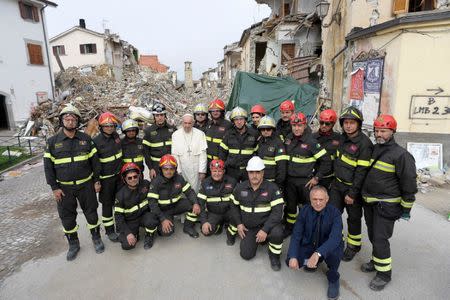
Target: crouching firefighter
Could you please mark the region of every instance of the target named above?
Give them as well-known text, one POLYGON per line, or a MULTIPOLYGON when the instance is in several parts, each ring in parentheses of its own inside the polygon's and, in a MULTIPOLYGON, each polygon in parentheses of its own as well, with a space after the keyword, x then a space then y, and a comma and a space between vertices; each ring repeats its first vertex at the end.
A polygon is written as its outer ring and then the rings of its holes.
POLYGON ((283 228, 281 223, 283 210, 284 201, 276 184, 264 179, 264 161, 259 157, 255 156, 250 159, 246 168, 249 179, 237 185, 232 196, 233 203, 232 210, 233 217, 237 225, 238 233, 242 240, 240 244, 240 254, 243 259, 249 260, 255 256, 258 244, 268 242, 269 247, 269 255, 271 267, 274 271, 279 271, 281 267, 280 258, 283 240, 283 228))
POLYGON ((103 253, 104 245, 101 239, 97 211, 98 203, 95 193, 100 191, 101 185, 99 179, 101 168, 96 149, 90 137, 86 134, 77 130, 80 123, 81 115, 76 107, 69 105, 62 109, 59 115, 60 122, 62 129, 48 140, 43 160, 47 184, 51 187, 57 206, 59 216, 62 222, 64 231, 69 243, 69 249, 66 257, 68 261, 74 260, 80 249, 80 245, 77 233, 78 226, 76 222, 77 212, 77 199, 87 220, 87 226, 91 233, 96 253, 103 253))
POLYGON ((149 189, 149 181, 141 179, 141 169, 134 163, 125 163, 121 169, 120 173, 124 184, 121 189, 117 192, 116 197, 114 210, 117 230, 119 233, 119 240, 123 250, 129 250, 134 248, 139 238, 139 228, 144 226, 145 230, 144 249, 149 250, 153 245, 153 237, 154 233, 157 229, 157 225, 154 221, 155 219, 150 211, 148 204, 147 196, 149 189))
POLYGON ((225 224, 228 224, 227 233, 227 245, 234 245, 237 229, 231 217, 231 196, 237 181, 233 178, 225 174, 225 166, 223 160, 212 160, 210 166, 211 176, 205 179, 202 183, 197 197, 201 207, 200 220, 202 232, 206 237, 213 234, 220 234, 225 224))
POLYGON ((186 182, 182 176, 176 173, 177 167, 177 161, 172 155, 166 154, 160 160, 159 164, 162 174, 157 176, 151 183, 148 195, 149 206, 156 219, 156 224, 158 224, 158 232, 163 236, 170 236, 174 231, 174 216, 186 213, 184 223, 183 232, 194 238, 198 238, 199 234, 195 229, 195 223, 200 212, 200 208, 195 193, 188 182, 186 182))

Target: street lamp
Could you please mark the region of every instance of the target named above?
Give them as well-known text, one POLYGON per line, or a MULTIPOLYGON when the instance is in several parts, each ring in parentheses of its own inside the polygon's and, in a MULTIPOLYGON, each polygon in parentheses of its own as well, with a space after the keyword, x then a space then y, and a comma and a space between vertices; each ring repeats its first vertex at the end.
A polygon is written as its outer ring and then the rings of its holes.
POLYGON ((316 6, 316 13, 319 17, 321 21, 325 18, 328 13, 330 5, 331 4, 327 2, 329 1, 320 1, 316 6))

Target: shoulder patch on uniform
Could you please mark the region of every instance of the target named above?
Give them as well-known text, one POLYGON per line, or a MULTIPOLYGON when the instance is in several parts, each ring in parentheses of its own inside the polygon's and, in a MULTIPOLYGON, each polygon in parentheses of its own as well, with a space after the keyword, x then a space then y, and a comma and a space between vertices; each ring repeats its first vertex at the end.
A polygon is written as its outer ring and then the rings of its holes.
POLYGON ((247 197, 248 195, 248 191, 241 191, 240 193, 242 197, 247 197))
POLYGON ((271 146, 269 148, 268 146, 268 151, 273 152, 275 151, 275 147, 271 146))
POLYGON ((87 145, 87 141, 81 140, 80 142, 79 140, 79 145, 87 145))
POLYGON ((121 142, 119 138, 116 138, 115 141, 116 144, 120 144, 121 142))
POLYGON ((290 145, 291 144, 291 140, 289 139, 288 138, 285 142, 286 145, 290 145))
POLYGON ((278 153, 284 153, 285 152, 284 148, 279 148, 278 153))
POLYGON ((278 195, 282 194, 281 193, 278 189, 275 194, 278 195))
POLYGON ((221 127, 223 126, 219 127, 218 126, 218 131, 225 131, 225 127, 221 127))
POLYGON ((264 197, 267 197, 268 196, 268 192, 266 191, 260 194, 260 195, 264 197))
POLYGON ((209 185, 204 188, 207 190, 212 190, 213 188, 213 186, 211 185, 209 185))
POLYGON ((317 150, 318 149, 321 147, 320 143, 317 143, 316 146, 317 150))
POLYGON ((337 140, 333 140, 332 143, 332 145, 336 146, 340 144, 341 143, 337 140))
POLYGON ((62 148, 63 147, 63 143, 56 143, 54 146, 55 149, 62 148))
POLYGON ((253 136, 249 136, 248 139, 248 141, 252 141, 251 142, 255 141, 255 137, 253 136))
POLYGON ((153 136, 157 135, 157 131, 154 131, 150 132, 150 135, 153 136))
POLYGON ((358 146, 355 144, 351 144, 353 145, 350 145, 348 149, 349 149, 349 151, 353 153, 357 151, 358 150, 358 146))
POLYGON ((308 149, 308 144, 302 144, 299 146, 303 149, 308 149))
POLYGON ((143 149, 143 145, 137 145, 137 148, 141 150, 143 149))
POLYGON ((181 183, 175 183, 174 187, 178 189, 179 188, 181 188, 181 183))
POLYGON ((225 186, 223 187, 228 188, 233 188, 232 184, 225 184, 225 186))

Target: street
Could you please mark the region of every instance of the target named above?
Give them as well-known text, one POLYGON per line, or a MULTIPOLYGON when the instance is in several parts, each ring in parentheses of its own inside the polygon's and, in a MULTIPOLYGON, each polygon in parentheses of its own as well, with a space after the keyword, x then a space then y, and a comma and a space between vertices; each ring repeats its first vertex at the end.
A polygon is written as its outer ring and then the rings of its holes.
MULTIPOLYGON (((6 177, 0 184, 0 219, 0 241, 1 277, 0 299, 112 299, 117 298, 140 299, 231 299, 326 299, 326 267, 323 263, 315 274, 290 270, 283 264, 281 272, 273 272, 270 267, 266 246, 261 246, 255 259, 246 262, 239 257, 239 241, 233 247, 225 246, 225 235, 193 239, 182 233, 182 225, 176 220, 175 235, 170 238, 157 237, 153 249, 145 251, 141 240, 133 251, 126 252, 120 249, 120 245, 112 243, 103 236, 106 248, 104 254, 95 254, 84 217, 79 210, 78 216, 81 250, 75 262, 67 262, 65 257, 67 248, 53 201, 50 197, 50 190, 45 183, 42 164, 38 163, 32 167, 25 167, 17 177, 6 177)), ((340 267, 341 279, 341 299, 447 299, 450 292, 449 223, 444 217, 419 204, 415 204, 410 222, 399 221, 396 225, 391 243, 393 262, 393 279, 383 292, 373 292, 367 287, 373 275, 362 273, 359 269, 360 264, 368 260, 371 252, 366 235, 363 241, 363 249, 352 262, 342 262, 340 267)), ((287 251, 288 241, 284 241, 283 260, 287 251)), ((425 195, 429 201, 433 201, 433 191, 425 195)))

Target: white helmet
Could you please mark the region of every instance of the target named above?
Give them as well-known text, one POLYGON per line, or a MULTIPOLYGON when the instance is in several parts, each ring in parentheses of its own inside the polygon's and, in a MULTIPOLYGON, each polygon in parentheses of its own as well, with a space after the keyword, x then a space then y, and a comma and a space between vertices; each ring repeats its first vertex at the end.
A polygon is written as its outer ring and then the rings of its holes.
POLYGON ((256 156, 253 156, 248 162, 246 169, 248 171, 260 171, 264 170, 265 166, 263 161, 260 157, 256 156))

